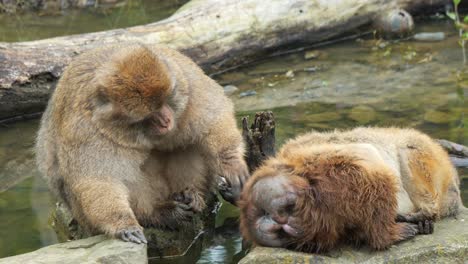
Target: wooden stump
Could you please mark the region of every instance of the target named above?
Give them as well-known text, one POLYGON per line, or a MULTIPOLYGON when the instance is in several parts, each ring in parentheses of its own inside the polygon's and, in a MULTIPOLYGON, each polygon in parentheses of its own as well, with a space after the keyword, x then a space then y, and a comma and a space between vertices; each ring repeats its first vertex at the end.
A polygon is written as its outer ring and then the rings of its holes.
POLYGON ((270 111, 266 112, 260 112, 256 113, 254 120, 249 129, 248 117, 242 117, 242 132, 247 151, 246 160, 250 171, 253 171, 267 158, 275 155, 275 122, 273 113, 270 111))

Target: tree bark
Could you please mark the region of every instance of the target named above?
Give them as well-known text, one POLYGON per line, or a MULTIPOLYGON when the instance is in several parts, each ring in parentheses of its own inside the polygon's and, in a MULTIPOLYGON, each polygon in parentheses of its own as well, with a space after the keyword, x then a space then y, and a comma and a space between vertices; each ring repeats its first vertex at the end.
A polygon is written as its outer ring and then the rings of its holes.
POLYGON ((49 96, 67 64, 77 55, 89 49, 99 46, 130 41, 136 41, 148 44, 161 43, 182 51, 208 72, 214 72, 264 56, 270 52, 286 45, 310 44, 326 40, 371 22, 382 11, 398 7, 411 11, 424 7, 436 7, 448 2, 449 0, 346 0, 339 1, 281 0, 263 1, 259 0, 193 0, 169 18, 159 22, 146 25, 94 33, 68 36, 35 41, 16 43, 0 43, 0 120, 13 116, 41 111, 45 105, 49 96))
POLYGON ((246 147, 246 157, 245 159, 248 165, 250 172, 253 172, 267 158, 275 155, 275 120, 272 112, 268 111, 269 112, 262 112, 256 113, 252 124, 249 129, 248 117, 242 117, 242 133, 246 147))

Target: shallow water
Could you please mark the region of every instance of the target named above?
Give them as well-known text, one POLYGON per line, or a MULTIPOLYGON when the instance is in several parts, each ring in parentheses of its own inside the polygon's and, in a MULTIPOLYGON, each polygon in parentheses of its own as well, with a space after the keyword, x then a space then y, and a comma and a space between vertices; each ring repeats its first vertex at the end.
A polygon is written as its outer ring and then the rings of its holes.
POLYGON ((59 36, 100 31, 150 23, 169 17, 172 13, 189 0, 126 0, 127 4, 110 7, 79 9, 72 9, 59 13, 30 12, 22 14, 0 14, 0 41, 9 42, 26 41, 59 36))
MULTIPOLYGON (((458 80, 457 71, 461 66, 461 54, 453 26, 445 21, 423 22, 416 30, 423 31, 444 31, 449 35, 445 41, 434 43, 405 42, 383 44, 368 40, 346 42, 318 49, 318 58, 305 60, 303 52, 276 58, 215 77, 220 83, 236 85, 240 90, 232 95, 239 117, 251 115, 260 110, 273 110, 277 125, 276 131, 278 146, 289 138, 312 129, 323 130, 338 128, 349 128, 361 125, 390 126, 405 126, 417 128, 437 138, 442 138, 468 145, 467 111, 468 82, 462 77, 458 80), (255 91, 257 95, 241 97, 241 92, 255 91), (288 70, 293 70, 295 77, 285 76, 288 70)), ((33 250, 57 242, 55 235, 48 225, 48 217, 54 203, 35 168, 31 149, 39 121, 35 120, 15 124, 0 128, 0 193, 0 230, 0 258, 33 250)), ((240 235, 236 228, 238 212, 236 208, 227 204, 222 207, 217 219, 217 229, 207 231, 208 241, 203 240, 203 249, 193 253, 200 263, 225 263, 234 262, 242 256, 240 235)), ((464 204, 468 204, 468 170, 461 171, 464 204)), ((17 34, 28 40, 39 36, 22 32, 17 34)), ((174 260, 173 263, 184 263, 184 260, 174 260)), ((0 32, 6 28, 0 23, 0 32)), ((90 30, 99 29, 90 26, 90 30)), ((16 40, 10 35, 9 40, 16 40)))

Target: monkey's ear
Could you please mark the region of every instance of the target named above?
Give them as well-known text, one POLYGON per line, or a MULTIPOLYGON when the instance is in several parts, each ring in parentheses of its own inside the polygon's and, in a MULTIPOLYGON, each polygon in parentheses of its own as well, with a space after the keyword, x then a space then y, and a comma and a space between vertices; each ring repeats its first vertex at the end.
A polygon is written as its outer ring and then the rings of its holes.
POLYGON ((98 88, 94 97, 93 96, 93 101, 92 103, 94 107, 93 115, 93 119, 103 120, 106 119, 110 119, 115 113, 115 107, 108 97, 105 93, 103 89, 98 88))
POLYGON ((93 96, 94 101, 95 102, 93 102, 96 107, 98 107, 111 103, 107 95, 104 90, 104 87, 98 87, 98 88, 94 97, 93 96))

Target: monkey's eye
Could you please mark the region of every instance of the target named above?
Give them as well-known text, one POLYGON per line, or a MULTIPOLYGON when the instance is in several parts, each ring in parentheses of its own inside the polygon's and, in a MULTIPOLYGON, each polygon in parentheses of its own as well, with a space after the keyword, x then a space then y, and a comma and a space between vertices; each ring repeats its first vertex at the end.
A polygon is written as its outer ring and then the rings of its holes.
POLYGON ((133 125, 137 125, 137 126, 139 125, 148 126, 150 125, 152 120, 152 116, 145 116, 145 117, 137 119, 132 120, 131 124, 133 125))
POLYGON ((284 209, 285 213, 289 215, 292 215, 294 212, 295 204, 288 204, 284 209))

